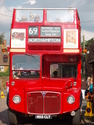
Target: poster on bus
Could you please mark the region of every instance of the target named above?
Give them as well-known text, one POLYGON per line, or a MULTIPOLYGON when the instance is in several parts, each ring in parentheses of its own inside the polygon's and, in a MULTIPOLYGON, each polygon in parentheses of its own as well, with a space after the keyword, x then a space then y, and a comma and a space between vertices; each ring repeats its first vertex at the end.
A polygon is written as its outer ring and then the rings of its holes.
POLYGON ((11 34, 11 48, 25 48, 25 44, 26 34, 26 30, 24 29, 12 29, 11 34))
POLYGON ((78 48, 78 30, 76 29, 65 29, 64 32, 64 48, 78 48))

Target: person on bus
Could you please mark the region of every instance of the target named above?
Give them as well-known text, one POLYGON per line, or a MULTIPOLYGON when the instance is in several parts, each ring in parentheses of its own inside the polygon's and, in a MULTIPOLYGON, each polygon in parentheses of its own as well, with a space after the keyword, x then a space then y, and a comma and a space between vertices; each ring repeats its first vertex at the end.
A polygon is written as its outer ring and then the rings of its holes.
POLYGON ((22 70, 24 69, 22 68, 21 67, 19 71, 14 71, 13 72, 13 78, 15 79, 19 79, 21 76, 21 71, 20 70, 22 70))
POLYGON ((40 20, 40 18, 37 14, 34 19, 34 22, 39 22, 40 20))
POLYGON ((58 72, 56 71, 53 72, 53 77, 56 78, 57 78, 58 72))
POLYGON ((25 16, 23 16, 19 22, 27 22, 27 17, 25 16))
POLYGON ((34 22, 34 16, 31 12, 30 15, 30 22, 34 22))

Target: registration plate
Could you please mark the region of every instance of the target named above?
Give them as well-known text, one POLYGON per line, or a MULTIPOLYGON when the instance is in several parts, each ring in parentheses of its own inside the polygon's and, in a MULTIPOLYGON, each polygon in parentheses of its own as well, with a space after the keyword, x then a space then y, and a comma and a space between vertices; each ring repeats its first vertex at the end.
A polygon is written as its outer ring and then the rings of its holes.
POLYGON ((35 119, 52 119, 52 116, 50 115, 35 115, 35 119))

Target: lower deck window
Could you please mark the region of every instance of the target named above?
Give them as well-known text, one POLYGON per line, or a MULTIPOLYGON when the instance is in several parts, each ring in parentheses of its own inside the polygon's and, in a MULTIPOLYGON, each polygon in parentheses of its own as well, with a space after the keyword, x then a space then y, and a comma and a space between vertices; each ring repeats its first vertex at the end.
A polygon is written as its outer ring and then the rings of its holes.
POLYGON ((67 63, 69 64, 57 63, 51 63, 50 68, 50 77, 55 77, 64 78, 68 78, 72 77, 76 78, 77 76, 77 64, 73 64, 67 63))
POLYGON ((15 54, 12 59, 12 70, 13 78, 17 79, 20 78, 39 78, 40 76, 40 56, 38 55, 31 55, 19 54, 15 54))

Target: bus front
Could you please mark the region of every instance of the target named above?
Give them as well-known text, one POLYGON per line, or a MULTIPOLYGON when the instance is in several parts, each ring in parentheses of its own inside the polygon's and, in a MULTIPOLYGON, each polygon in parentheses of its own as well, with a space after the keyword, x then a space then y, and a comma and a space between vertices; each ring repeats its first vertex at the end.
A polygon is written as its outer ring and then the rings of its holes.
POLYGON ((14 9, 13 14, 13 18, 11 27, 10 54, 10 62, 9 95, 9 118, 10 124, 16 125, 18 121, 20 116, 32 116, 36 119, 50 119, 54 117, 63 117, 66 115, 71 118, 72 124, 76 125, 80 125, 80 109, 81 101, 80 103, 81 87, 81 58, 80 35, 80 20, 76 8, 58 9, 50 9, 14 9))

